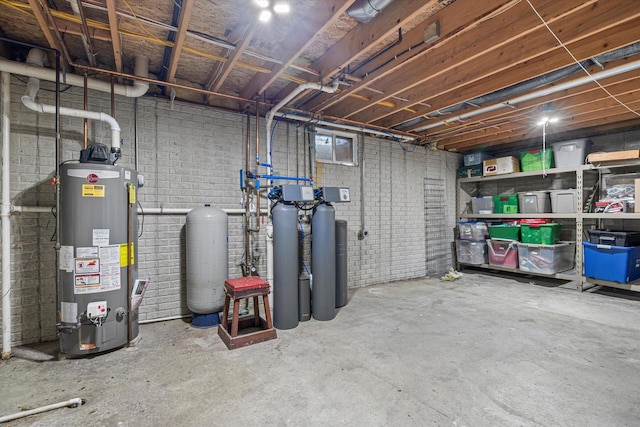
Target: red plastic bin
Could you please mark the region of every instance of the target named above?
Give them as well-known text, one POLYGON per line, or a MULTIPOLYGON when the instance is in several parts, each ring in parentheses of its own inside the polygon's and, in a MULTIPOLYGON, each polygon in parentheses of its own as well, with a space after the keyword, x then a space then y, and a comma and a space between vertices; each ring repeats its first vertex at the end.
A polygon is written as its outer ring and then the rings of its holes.
POLYGON ((491 265, 512 268, 518 268, 518 253, 517 244, 518 242, 510 240, 505 240, 489 239, 487 242, 489 258, 489 264, 491 265))

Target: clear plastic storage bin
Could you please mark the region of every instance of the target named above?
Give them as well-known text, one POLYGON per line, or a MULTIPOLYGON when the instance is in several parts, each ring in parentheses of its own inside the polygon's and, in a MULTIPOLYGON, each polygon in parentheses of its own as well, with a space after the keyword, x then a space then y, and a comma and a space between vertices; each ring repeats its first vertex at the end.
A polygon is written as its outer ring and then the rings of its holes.
POLYGON ((574 140, 559 142, 551 144, 553 150, 555 161, 555 166, 559 168, 562 167, 570 167, 584 164, 586 157, 591 146, 591 141, 587 139, 578 139, 574 140))
POLYGON ((459 228, 459 238, 465 240, 475 240, 477 241, 486 239, 489 235, 487 225, 485 222, 459 222, 458 226, 459 228))
POLYGON ((550 245, 531 244, 519 243, 518 245, 519 267, 522 271, 546 274, 553 274, 572 269, 574 265, 575 251, 575 244, 571 242, 558 243, 560 244, 550 245))
POLYGON ((459 263, 479 265, 487 263, 487 246, 485 241, 456 240, 456 247, 457 259, 459 263))
POLYGON ((472 213, 477 214, 492 214, 494 210, 494 202, 492 196, 480 196, 471 199, 472 213))

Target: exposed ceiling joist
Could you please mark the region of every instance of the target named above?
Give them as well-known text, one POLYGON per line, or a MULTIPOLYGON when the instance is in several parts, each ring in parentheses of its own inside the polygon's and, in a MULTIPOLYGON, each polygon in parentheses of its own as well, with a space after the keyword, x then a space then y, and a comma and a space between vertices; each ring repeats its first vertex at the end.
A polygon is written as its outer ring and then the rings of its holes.
POLYGON ((289 42, 279 51, 279 58, 281 61, 281 65, 274 65, 269 75, 256 74, 245 86, 240 92, 240 97, 250 99, 257 95, 261 95, 299 56, 313 41, 315 37, 329 26, 337 19, 352 5, 355 0, 323 0, 315 3, 313 7, 307 13, 308 19, 302 22, 294 22, 293 28, 290 34, 286 39, 289 42))
MULTIPOLYGON (((319 58, 311 64, 310 68, 318 71, 323 83, 327 84, 334 75, 342 70, 354 61, 370 52, 378 44, 393 35, 405 25, 426 10, 438 4, 437 0, 407 0, 393 2, 369 22, 355 27, 344 37, 330 48, 319 58)), ((281 99, 295 89, 295 85, 289 84, 276 95, 275 99, 281 99)))
MULTIPOLYGON (((537 30, 543 35, 544 27, 540 21, 531 11, 525 2, 521 2, 501 14, 486 20, 450 43, 435 49, 428 55, 424 55, 411 67, 404 67, 402 74, 386 77, 375 84, 385 88, 385 94, 372 97, 372 102, 366 103, 352 99, 346 100, 326 111, 330 114, 347 115, 351 117, 358 115, 365 116, 372 121, 378 119, 380 114, 390 114, 395 111, 389 109, 381 110, 375 108, 376 102, 385 100, 392 95, 400 95, 412 88, 409 100, 422 103, 426 97, 417 95, 413 89, 422 92, 441 89, 430 82, 437 78, 443 77, 450 81, 462 81, 454 71, 456 69, 471 71, 479 66, 492 65, 503 58, 498 52, 506 50, 505 46, 516 42, 527 52, 537 46, 528 42, 527 36, 537 30), (491 32, 496 26, 503 29, 499 33, 491 32), (428 73, 423 72, 428 69, 428 73)), ((583 0, 569 0, 558 2, 550 0, 540 7, 548 21, 552 22, 563 16, 581 11, 586 7, 583 0)), ((541 37, 546 43, 544 47, 549 50, 553 44, 549 33, 541 37)), ((409 107, 411 102, 402 106, 409 107)))
MULTIPOLYGON (((409 113, 396 109, 382 109, 375 106, 359 114, 352 115, 353 119, 373 122, 384 120, 390 126, 397 125, 442 107, 433 98, 440 97, 455 102, 457 92, 474 85, 474 90, 489 93, 501 88, 517 83, 530 76, 540 75, 574 63, 572 59, 544 27, 530 34, 525 38, 512 41, 491 52, 496 61, 477 61, 475 66, 463 69, 461 65, 450 71, 457 78, 451 79, 449 75, 442 74, 429 82, 429 86, 416 87, 411 91, 409 103, 402 105, 411 107, 418 102, 428 101, 432 108, 418 107, 416 113, 409 113)), ((637 28, 640 12, 627 8, 623 19, 618 15, 615 7, 609 8, 608 4, 603 4, 601 8, 590 12, 599 17, 587 31, 576 29, 577 23, 582 20, 587 12, 582 10, 555 23, 555 27, 559 33, 563 35, 565 44, 580 61, 629 44, 629 32, 637 28), (603 39, 609 42, 602 43, 603 39)), ((617 10, 624 6, 618 5, 617 10)), ((640 40, 640 35, 634 41, 640 40)))
POLYGON ((45 37, 50 47, 54 49, 60 50, 58 43, 52 32, 49 28, 48 20, 44 13, 42 4, 41 4, 40 0, 28 0, 29 3, 40 28, 44 34, 45 37))
POLYGON ((116 11, 116 0, 106 0, 107 9, 108 15, 108 20, 114 59, 116 70, 118 72, 123 72, 123 68, 122 51, 120 35, 118 31, 118 17, 116 11))
MULTIPOLYGON (((214 66, 210 72, 205 82, 204 87, 215 92, 219 91, 227 78, 240 59, 251 42, 259 26, 259 22, 257 18, 254 18, 248 23, 246 31, 242 40, 231 53, 227 61, 222 65, 222 69, 218 72, 218 66, 214 66)), ((209 96, 207 96, 205 102, 209 102, 209 96)))
POLYGON ((178 21, 178 29, 173 47, 171 51, 171 55, 166 80, 168 82, 173 82, 175 78, 179 60, 182 52, 187 30, 193 9, 195 0, 183 0, 178 21))

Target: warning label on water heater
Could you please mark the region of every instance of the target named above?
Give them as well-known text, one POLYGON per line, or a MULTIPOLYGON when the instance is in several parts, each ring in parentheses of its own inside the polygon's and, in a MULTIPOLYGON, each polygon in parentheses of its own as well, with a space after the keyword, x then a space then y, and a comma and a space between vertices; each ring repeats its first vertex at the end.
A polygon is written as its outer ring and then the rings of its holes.
POLYGON ((105 185, 86 184, 82 184, 82 197, 96 197, 105 198, 105 185))

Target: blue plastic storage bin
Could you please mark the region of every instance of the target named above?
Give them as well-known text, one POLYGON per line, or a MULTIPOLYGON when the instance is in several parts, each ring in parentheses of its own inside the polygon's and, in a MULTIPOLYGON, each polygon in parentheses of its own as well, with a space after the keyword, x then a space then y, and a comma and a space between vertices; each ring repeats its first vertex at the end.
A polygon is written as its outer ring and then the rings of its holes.
POLYGON ((494 157, 484 152, 476 152, 474 153, 466 154, 464 157, 464 166, 482 165, 484 160, 492 159, 494 157))
POLYGON ((583 242, 584 250, 584 273, 586 277, 622 283, 627 283, 640 278, 640 247, 628 247, 605 245, 601 245, 583 242))

